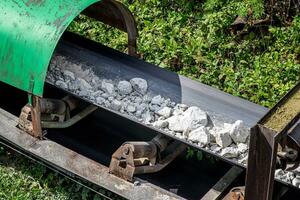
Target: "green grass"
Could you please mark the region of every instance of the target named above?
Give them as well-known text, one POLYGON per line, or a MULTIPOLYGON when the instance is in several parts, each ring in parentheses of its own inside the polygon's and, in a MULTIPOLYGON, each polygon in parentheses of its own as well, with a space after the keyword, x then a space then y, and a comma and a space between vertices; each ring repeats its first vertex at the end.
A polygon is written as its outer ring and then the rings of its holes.
MULTIPOLYGON (((107 199, 95 193, 80 185, 48 169, 44 166, 34 162, 16 153, 12 153, 3 147, 0 147, 0 200, 74 200, 88 200, 86 199, 100 200, 107 199)), ((88 186, 110 198, 116 199, 116 195, 102 189, 91 186, 87 184, 88 186)))
MULTIPOLYGON (((263 4, 261 0, 238 0, 234 1, 224 0, 217 0, 191 1, 185 0, 169 1, 165 0, 137 1, 130 3, 124 0, 137 19, 140 36, 138 40, 139 50, 144 60, 176 72, 207 84, 229 93, 268 107, 272 106, 299 80, 300 68, 299 62, 300 54, 300 16, 296 17, 284 26, 270 26, 262 31, 250 32, 242 37, 232 33, 229 27, 237 15, 246 15, 250 8, 253 12, 252 20, 265 17, 263 4)), ((9 155, 4 148, 0 146, 0 199, 101 199, 101 197, 43 167, 17 155, 9 155)), ((81 16, 71 25, 70 30, 121 51, 126 51, 126 34, 81 16)))

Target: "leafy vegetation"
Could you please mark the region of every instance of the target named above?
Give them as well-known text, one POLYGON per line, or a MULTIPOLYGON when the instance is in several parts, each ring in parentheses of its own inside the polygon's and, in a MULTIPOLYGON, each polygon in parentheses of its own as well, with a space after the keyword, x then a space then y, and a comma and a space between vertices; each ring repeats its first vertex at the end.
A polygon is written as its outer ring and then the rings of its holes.
MULTIPOLYGON (((247 25, 243 30, 233 31, 231 25, 235 20, 237 16, 247 16, 251 12, 251 20, 261 19, 266 16, 264 0, 237 0, 233 1, 225 0, 161 0, 137 1, 122 0, 135 15, 140 35, 138 41, 138 47, 143 59, 149 62, 171 70, 222 90, 268 107, 274 105, 299 79, 300 66, 299 62, 300 54, 300 19, 299 15, 283 25, 266 26, 253 29, 251 25, 247 25)), ((81 186, 69 181, 37 164, 15 155, 9 155, 4 148, 0 146, 0 199, 103 199, 96 195, 81 186)), ((103 44, 119 50, 125 52, 127 47, 126 34, 83 16, 81 16, 71 25, 70 30, 78 33, 103 44)), ((188 157, 197 156, 200 160, 204 155, 189 150, 188 157)))

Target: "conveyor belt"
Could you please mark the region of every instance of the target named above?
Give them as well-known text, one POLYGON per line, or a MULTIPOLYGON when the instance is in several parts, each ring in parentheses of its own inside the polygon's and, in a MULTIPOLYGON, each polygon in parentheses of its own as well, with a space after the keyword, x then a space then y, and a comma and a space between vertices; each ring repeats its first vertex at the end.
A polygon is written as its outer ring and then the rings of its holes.
MULTIPOLYGON (((113 176, 108 175, 108 171, 107 167, 109 163, 111 154, 125 141, 130 140, 147 140, 154 136, 152 132, 146 127, 108 111, 101 109, 97 111, 92 115, 74 126, 67 129, 55 130, 48 130, 46 141, 40 141, 35 139, 19 130, 15 127, 17 118, 21 108, 27 102, 27 97, 25 93, 9 86, 0 83, 0 89, 4 92, 0 102, 1 107, 0 112, 0 141, 29 156, 44 163, 49 167, 60 171, 65 175, 75 179, 83 179, 106 188, 129 199, 155 199, 153 193, 157 194, 158 200, 163 195, 176 198, 199 199, 223 176, 231 166, 223 162, 211 163, 208 160, 198 161, 194 159, 188 160, 181 156, 165 169, 159 173, 139 176, 135 179, 140 181, 142 187, 133 187, 133 184, 129 183, 113 176), (69 162, 67 159, 62 162, 54 163, 53 158, 67 158, 70 153, 72 154, 72 166, 64 164, 69 162), (93 166, 96 167, 97 175, 87 179, 82 176, 93 171, 93 166), (175 191, 178 190, 178 196, 167 191, 171 189, 175 191), (85 162, 89 163, 89 167, 80 166, 85 162), (118 130, 114 129, 117 122, 118 130), (104 173, 99 173, 98 169, 104 173), (126 187, 126 192, 122 191, 126 187)), ((58 98, 64 96, 64 92, 50 86, 46 86, 46 91, 45 96, 57 97, 58 98)), ((294 191, 291 191, 286 199, 298 193, 294 191)), ((238 185, 243 185, 244 176, 242 176, 238 185)))
MULTIPOLYGON (((127 55, 78 36, 68 32, 55 50, 60 54, 70 58, 75 61, 87 64, 99 77, 109 79, 130 79, 134 77, 140 77, 147 80, 152 92, 169 98, 177 103, 183 103, 192 106, 197 106, 206 111, 209 116, 213 116, 214 123, 231 123, 237 120, 243 120, 249 128, 255 125, 258 120, 267 112, 266 108, 234 96, 200 83, 153 65, 127 55)), ((146 126, 138 121, 134 121, 127 116, 110 110, 117 116, 121 116, 128 119, 128 123, 136 123, 144 130, 143 134, 149 133, 156 134, 161 133, 208 153, 212 154, 220 159, 230 163, 241 166, 243 166, 210 151, 190 143, 185 140, 176 137, 149 126, 146 126)), ((107 111, 107 108, 101 107, 107 111)))

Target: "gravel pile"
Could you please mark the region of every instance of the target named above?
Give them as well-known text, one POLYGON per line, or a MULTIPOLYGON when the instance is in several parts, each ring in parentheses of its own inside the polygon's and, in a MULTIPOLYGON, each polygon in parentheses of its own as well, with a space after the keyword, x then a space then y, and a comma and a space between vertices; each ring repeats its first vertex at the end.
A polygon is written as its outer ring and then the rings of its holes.
POLYGON ((294 170, 290 171, 285 171, 281 169, 277 169, 275 172, 275 178, 292 185, 298 188, 300 188, 300 167, 299 167, 294 170))
POLYGON ((170 99, 157 94, 153 94, 148 86, 147 80, 138 77, 134 77, 129 80, 111 80, 102 78, 95 75, 93 71, 84 64, 78 64, 64 56, 56 55, 52 60, 48 70, 47 81, 52 83, 63 89, 67 90, 97 104, 126 115, 131 118, 150 126, 154 127, 179 138, 184 139, 194 144, 237 162, 246 165, 247 159, 249 129, 245 127, 244 122, 239 120, 232 124, 226 123, 216 126, 213 125, 212 117, 198 107, 194 106, 188 106, 184 104, 177 104, 170 99))

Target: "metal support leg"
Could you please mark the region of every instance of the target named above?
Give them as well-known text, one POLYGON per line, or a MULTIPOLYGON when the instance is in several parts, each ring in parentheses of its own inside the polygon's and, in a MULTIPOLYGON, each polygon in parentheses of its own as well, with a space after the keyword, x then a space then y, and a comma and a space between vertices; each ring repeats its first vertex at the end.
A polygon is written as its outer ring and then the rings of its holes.
POLYGON ((42 138, 41 116, 40 97, 33 95, 29 95, 30 100, 32 105, 28 104, 22 109, 19 119, 19 123, 18 126, 22 129, 24 130, 31 135, 38 138, 42 138))
POLYGON ((250 146, 249 151, 247 172, 246 179, 245 200, 271 200, 273 194, 274 176, 276 164, 276 158, 278 146, 279 142, 281 138, 281 134, 266 128, 261 125, 258 125, 251 129, 250 146))

